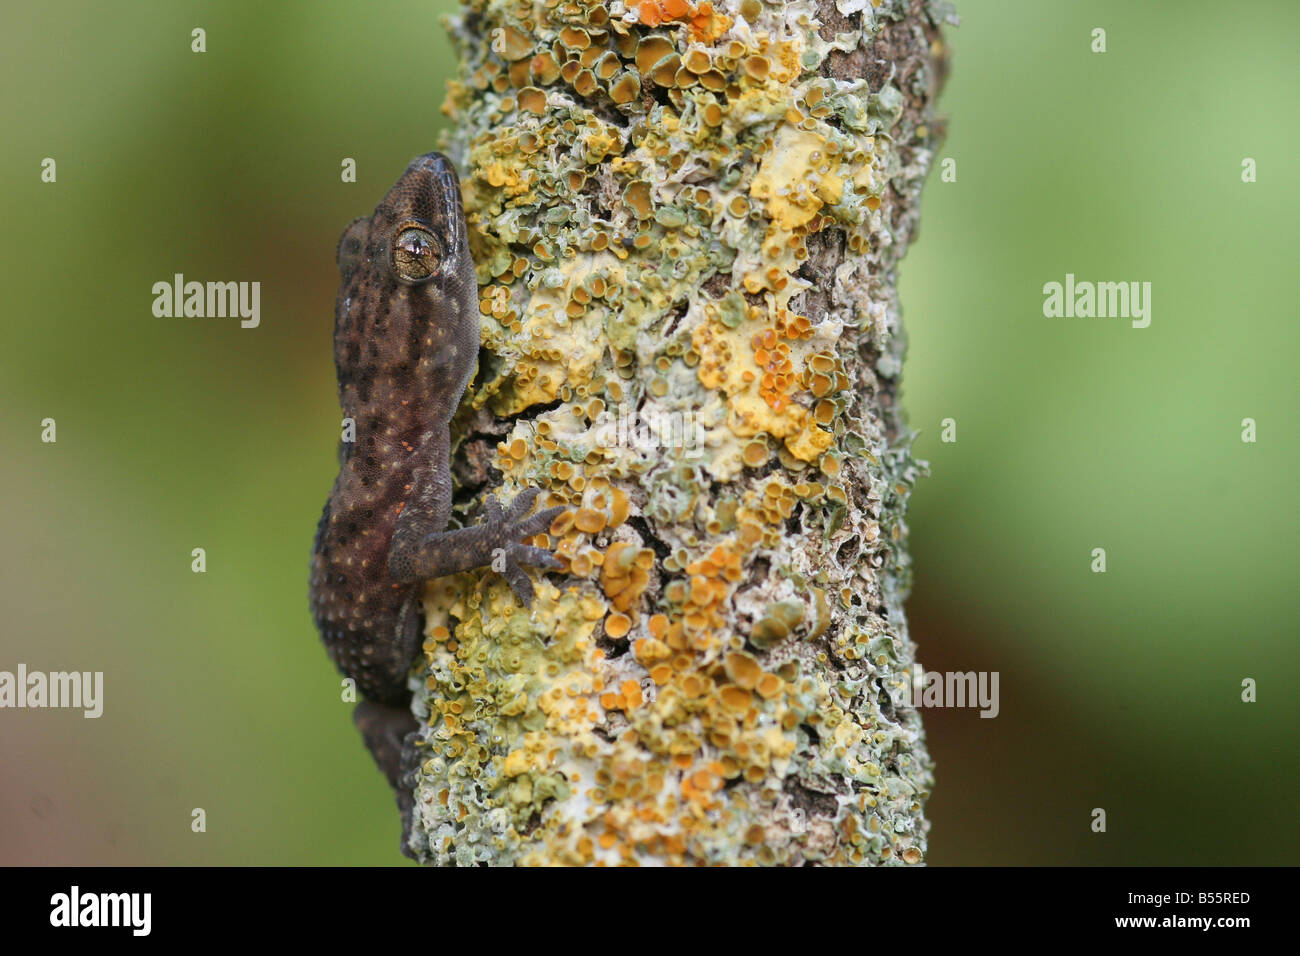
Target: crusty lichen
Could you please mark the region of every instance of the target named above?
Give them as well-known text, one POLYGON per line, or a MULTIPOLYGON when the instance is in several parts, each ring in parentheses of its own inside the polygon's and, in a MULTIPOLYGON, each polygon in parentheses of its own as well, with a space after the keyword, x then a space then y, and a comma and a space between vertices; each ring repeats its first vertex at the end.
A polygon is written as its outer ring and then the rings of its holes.
POLYGON ((544 504, 571 505, 546 535, 566 569, 539 580, 533 611, 524 611, 498 577, 483 571, 431 583, 427 593, 427 754, 419 776, 414 847, 425 861, 448 864, 676 864, 919 863, 925 858, 930 767, 917 714, 898 699, 917 663, 901 609, 907 573, 902 512, 917 471, 893 403, 902 349, 892 271, 915 226, 915 200, 931 156, 926 125, 940 42, 928 13, 902 0, 774 3, 754 0, 471 0, 452 26, 463 64, 448 101, 481 288, 484 345, 491 357, 467 403, 504 429, 495 457, 503 501, 522 485, 546 488, 544 504), (921 41, 903 83, 841 78, 827 63, 868 49, 892 28, 921 41), (609 422, 630 412, 693 423, 699 442, 671 444, 609 422))

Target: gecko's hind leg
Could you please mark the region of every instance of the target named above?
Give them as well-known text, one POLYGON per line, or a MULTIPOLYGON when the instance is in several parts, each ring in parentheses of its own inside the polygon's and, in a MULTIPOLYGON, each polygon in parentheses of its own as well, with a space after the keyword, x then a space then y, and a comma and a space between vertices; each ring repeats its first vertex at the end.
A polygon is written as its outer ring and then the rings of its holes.
POLYGON ((389 706, 375 701, 364 700, 355 707, 353 718, 369 751, 394 792, 401 816, 403 829, 401 849, 404 854, 411 856, 408 844, 411 831, 414 802, 413 789, 417 752, 416 743, 419 737, 417 721, 408 707, 389 706))

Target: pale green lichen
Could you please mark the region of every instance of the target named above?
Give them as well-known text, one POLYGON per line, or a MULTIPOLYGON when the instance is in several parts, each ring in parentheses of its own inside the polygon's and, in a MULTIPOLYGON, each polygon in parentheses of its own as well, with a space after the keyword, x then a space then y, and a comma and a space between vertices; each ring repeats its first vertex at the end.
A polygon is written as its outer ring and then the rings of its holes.
POLYGON ((481 288, 484 344, 492 358, 468 402, 481 415, 516 416, 494 459, 508 486, 541 485, 550 504, 571 505, 549 536, 567 571, 539 581, 533 611, 524 611, 497 577, 476 572, 429 585, 424 705, 429 714, 413 848, 434 863, 919 863, 925 855, 930 765, 916 712, 893 699, 916 665, 901 606, 906 587, 903 508, 917 471, 891 403, 902 350, 892 270, 915 225, 915 198, 927 166, 928 58, 905 87, 825 75, 828 56, 853 53, 909 14, 910 3, 840 2, 849 29, 823 40, 813 2, 647 0, 473 0, 453 25, 463 64, 449 100, 481 288), (673 448, 609 423, 623 409, 690 423, 699 444, 673 448), (828 275, 804 267, 826 235, 844 242, 828 275))

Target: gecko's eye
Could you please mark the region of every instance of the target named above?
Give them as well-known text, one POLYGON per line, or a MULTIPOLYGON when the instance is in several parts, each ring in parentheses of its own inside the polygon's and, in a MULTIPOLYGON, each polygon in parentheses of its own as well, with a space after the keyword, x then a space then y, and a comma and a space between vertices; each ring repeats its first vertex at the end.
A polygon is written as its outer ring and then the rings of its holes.
POLYGON ((437 274, 441 261, 441 250, 437 239, 433 234, 423 227, 412 225, 399 230, 393 243, 392 254, 393 265, 399 276, 409 282, 415 283, 425 281, 437 274))

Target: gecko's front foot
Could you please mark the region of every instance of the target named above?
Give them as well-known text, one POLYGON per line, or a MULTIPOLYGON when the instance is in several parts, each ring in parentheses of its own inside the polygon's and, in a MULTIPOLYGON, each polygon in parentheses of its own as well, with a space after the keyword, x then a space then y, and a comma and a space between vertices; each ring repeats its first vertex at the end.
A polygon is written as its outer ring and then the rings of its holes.
POLYGON ((497 526, 493 536, 497 543, 492 552, 491 568, 504 577, 521 604, 530 609, 534 594, 533 584, 523 567, 532 566, 553 569, 561 567, 561 563, 549 550, 522 544, 519 539, 542 533, 565 508, 561 506, 553 507, 526 517, 539 493, 539 489, 529 487, 518 495, 504 511, 494 499, 488 497, 485 507, 487 527, 497 526))
POLYGON ((525 489, 504 509, 490 497, 484 507, 484 521, 468 527, 415 536, 420 531, 419 523, 405 511, 399 520, 389 557, 389 573, 394 582, 405 583, 431 579, 487 566, 503 575, 520 601, 530 608, 534 590, 523 567, 530 566, 554 569, 562 565, 548 550, 524 545, 520 540, 544 532, 565 507, 552 507, 532 515, 527 515, 539 493, 539 489, 525 489))

